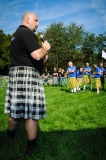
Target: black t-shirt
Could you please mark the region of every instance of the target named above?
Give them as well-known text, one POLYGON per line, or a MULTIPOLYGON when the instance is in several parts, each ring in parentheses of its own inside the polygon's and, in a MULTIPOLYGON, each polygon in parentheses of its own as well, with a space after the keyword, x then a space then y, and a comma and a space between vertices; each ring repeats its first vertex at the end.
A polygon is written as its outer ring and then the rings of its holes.
POLYGON ((44 71, 44 75, 46 76, 50 73, 48 71, 44 71))
POLYGON ((60 74, 61 77, 65 77, 65 72, 61 72, 61 76, 60 74))
POLYGON ((30 54, 34 51, 40 48, 41 48, 39 44, 38 45, 38 41, 36 35, 27 27, 23 25, 21 25, 16 31, 13 35, 12 40, 11 38, 10 53, 10 61, 12 65, 17 66, 31 66, 35 68, 40 72, 42 71, 43 67, 43 59, 39 60, 39 61, 32 58, 30 54))
POLYGON ((58 76, 60 79, 61 73, 61 71, 58 71, 58 76))
POLYGON ((58 73, 57 71, 54 71, 53 70, 52 76, 55 77, 57 77, 58 73), (53 75, 53 74, 57 74, 55 75, 53 75))

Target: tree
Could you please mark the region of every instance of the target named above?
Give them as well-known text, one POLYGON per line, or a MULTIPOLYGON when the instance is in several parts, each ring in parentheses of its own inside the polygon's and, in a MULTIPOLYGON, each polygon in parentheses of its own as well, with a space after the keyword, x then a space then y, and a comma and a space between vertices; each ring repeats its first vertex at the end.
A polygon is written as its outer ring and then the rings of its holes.
POLYGON ((75 23, 69 23, 69 25, 67 27, 67 32, 69 43, 69 47, 70 45, 69 49, 70 57, 69 55, 69 60, 73 61, 73 62, 78 68, 83 65, 83 61, 84 57, 82 50, 83 38, 84 33, 84 29, 82 25, 79 26, 75 23))
POLYGON ((99 57, 97 57, 99 61, 100 61, 104 60, 102 58, 102 50, 106 51, 106 32, 103 34, 98 34, 100 35, 96 37, 96 45, 98 56, 99 57))
POLYGON ((0 68, 4 68, 5 66, 9 67, 10 65, 10 47, 11 35, 7 34, 9 35, 5 35, 1 29, 0 31, 0 68))
POLYGON ((97 51, 96 42, 96 38, 95 34, 90 33, 86 32, 85 31, 84 41, 82 49, 83 53, 85 56, 84 63, 89 62, 92 66, 95 61, 97 64, 97 51))
MULTIPOLYGON (((78 68, 84 65, 86 61, 90 62, 90 66, 91 64, 93 67, 93 63, 97 63, 101 61, 101 56, 102 50, 106 51, 106 31, 105 33, 98 36, 94 36, 96 35, 91 33, 86 32, 83 26, 84 25, 78 25, 75 23, 69 23, 66 27, 63 22, 54 22, 46 28, 44 32, 39 32, 36 34, 38 39, 39 44, 41 45, 42 43, 40 36, 43 33, 45 41, 47 39, 50 43, 51 44, 51 48, 49 52, 48 51, 49 58, 48 62, 45 65, 51 72, 55 66, 58 70, 59 67, 66 69, 69 61, 72 61, 77 68, 78 68)), ((9 61, 10 55, 10 43, 11 35, 5 35, 1 29, 0 31, 0 68, 8 67, 9 69, 10 63, 10 59, 9 61)))
POLYGON ((49 52, 49 58, 48 65, 52 67, 49 68, 52 70, 54 66, 55 67, 57 68, 62 67, 63 69, 66 65, 66 62, 68 62, 68 58, 67 58, 69 54, 69 42, 66 30, 66 28, 62 22, 57 22, 59 23, 53 23, 48 27, 44 33, 45 37, 45 39, 49 40, 49 41, 51 45, 51 50, 49 52))
POLYGON ((60 67, 65 68, 67 68, 67 65, 69 61, 73 61, 75 65, 79 66, 78 67, 82 65, 82 61, 84 58, 83 51, 82 53, 81 49, 83 42, 83 37, 84 31, 83 26, 77 26, 77 24, 73 23, 71 23, 67 26, 63 26, 65 25, 61 22, 57 22, 59 23, 54 23, 49 26, 46 30, 44 34, 45 34, 45 38, 46 38, 50 41, 51 45, 51 49, 49 55, 49 61, 48 65, 52 67, 53 68, 54 66, 58 68, 60 67))

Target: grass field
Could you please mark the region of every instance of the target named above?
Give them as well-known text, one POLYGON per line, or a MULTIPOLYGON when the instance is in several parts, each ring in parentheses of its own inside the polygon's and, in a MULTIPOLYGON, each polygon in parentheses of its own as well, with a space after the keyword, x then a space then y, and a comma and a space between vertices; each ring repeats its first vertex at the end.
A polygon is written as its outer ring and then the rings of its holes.
POLYGON ((24 154, 26 146, 26 134, 24 126, 24 121, 22 118, 18 126, 16 137, 13 143, 7 139, 6 132, 7 127, 8 115, 4 115, 4 104, 6 88, 0 89, 0 160, 105 160, 106 158, 106 91, 100 91, 100 94, 96 94, 96 90, 89 91, 89 87, 84 93, 81 89, 80 93, 72 94, 69 92, 68 88, 64 87, 54 87, 50 86, 50 87, 45 86, 45 90, 47 106, 47 118, 39 121, 38 140, 38 150, 30 157, 26 157, 24 154))

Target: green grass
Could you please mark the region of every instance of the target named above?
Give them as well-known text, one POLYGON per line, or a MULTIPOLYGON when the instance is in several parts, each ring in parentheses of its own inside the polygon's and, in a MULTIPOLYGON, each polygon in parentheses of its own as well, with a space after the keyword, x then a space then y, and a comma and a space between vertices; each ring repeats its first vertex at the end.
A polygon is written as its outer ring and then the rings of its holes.
POLYGON ((0 88, 5 87, 6 83, 6 79, 5 79, 2 77, 0 77, 0 88))
POLYGON ((100 94, 96 94, 96 90, 90 91, 88 88, 85 92, 81 91, 75 94, 71 94, 68 89, 69 88, 63 87, 51 87, 53 86, 47 87, 45 85, 45 90, 47 106, 47 118, 45 119, 39 120, 38 139, 38 148, 37 152, 30 157, 25 157, 24 153, 26 146, 26 132, 24 126, 24 121, 22 118, 18 126, 16 138, 15 138, 13 143, 7 139, 6 132, 8 120, 8 115, 4 115, 4 105, 6 88, 0 89, 0 160, 13 160, 11 159, 20 160, 77 160, 106 160, 106 91, 100 91, 100 94))

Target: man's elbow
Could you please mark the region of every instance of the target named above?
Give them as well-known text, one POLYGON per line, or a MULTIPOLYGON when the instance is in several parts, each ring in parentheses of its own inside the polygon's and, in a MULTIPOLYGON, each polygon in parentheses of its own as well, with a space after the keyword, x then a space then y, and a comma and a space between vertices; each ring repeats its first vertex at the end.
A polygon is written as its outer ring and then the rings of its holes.
POLYGON ((36 57, 35 59, 39 61, 41 58, 42 57, 36 57))
POLYGON ((33 59, 40 60, 41 58, 40 54, 38 54, 33 52, 32 51, 31 56, 33 59))

